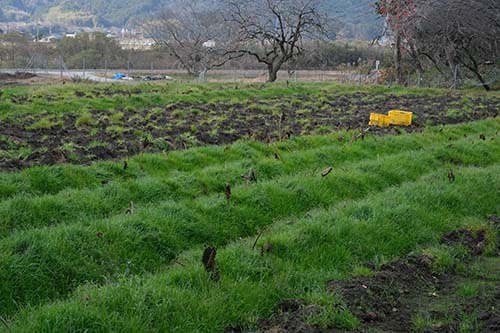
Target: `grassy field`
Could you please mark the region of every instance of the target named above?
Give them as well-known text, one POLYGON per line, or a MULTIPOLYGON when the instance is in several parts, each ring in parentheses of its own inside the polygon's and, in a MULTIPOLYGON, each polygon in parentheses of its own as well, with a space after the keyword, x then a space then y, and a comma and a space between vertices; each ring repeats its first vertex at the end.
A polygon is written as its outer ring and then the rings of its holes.
POLYGON ((192 85, 175 84, 153 85, 144 84, 134 85, 57 85, 45 87, 14 87, 3 90, 0 101, 0 169, 16 170, 39 164, 49 165, 67 163, 88 164, 93 161, 123 158, 143 152, 156 153, 207 145, 233 143, 241 139, 271 142, 304 135, 324 135, 342 130, 367 128, 370 112, 386 113, 390 109, 402 109, 414 112, 414 125, 404 130, 411 132, 417 131, 428 125, 451 124, 498 116, 500 106, 498 94, 486 94, 473 91, 457 92, 424 89, 420 90, 373 86, 342 86, 331 84, 279 84, 274 85, 248 84, 243 85, 227 84, 192 85))
MULTIPOLYGON (((346 305, 342 297, 327 288, 327 281, 373 275, 382 265, 412 253, 426 253, 434 258, 436 272, 445 271, 461 259, 456 248, 439 243, 444 234, 461 228, 487 232, 486 254, 495 255, 497 231, 486 219, 491 215, 500 215, 500 119, 474 115, 496 111, 497 97, 469 91, 457 97, 463 107, 475 98, 486 107, 471 110, 453 122, 470 121, 458 124, 421 126, 416 130, 368 133, 364 139, 357 137, 359 130, 339 129, 323 135, 302 135, 267 143, 244 139, 231 144, 154 152, 143 152, 123 160, 100 161, 87 166, 66 164, 32 166, 16 172, 0 172, 0 332, 202 332, 245 331, 258 328, 260 319, 270 318, 284 299, 300 299, 317 309, 303 320, 321 330, 358 327, 362 324, 346 305), (218 248, 213 272, 206 272, 200 258, 207 245, 218 248), (257 176, 253 182, 243 178, 253 173, 257 176), (447 178, 451 169, 455 180, 447 178)), ((139 110, 176 101, 204 103, 255 103, 258 108, 277 97, 306 95, 314 100, 319 86, 312 84, 289 88, 283 86, 220 90, 220 86, 142 86, 127 88, 108 86, 79 86, 44 88, 14 88, 3 93, 2 120, 12 123, 17 119, 36 119, 42 100, 56 99, 45 104, 43 114, 67 114, 89 104, 87 112, 133 106, 139 110), (84 99, 76 90, 95 95, 96 89, 136 89, 137 98, 116 92, 107 97, 84 99), (24 103, 13 103, 13 95, 27 97, 24 103), (143 106, 128 103, 135 100, 143 106)), ((457 100, 438 91, 407 91, 378 87, 366 88, 370 98, 408 95, 457 100)), ((357 87, 326 86, 336 98, 356 93, 357 87)), ((414 316, 415 329, 427 323, 421 313, 414 316)), ((420 112, 432 118, 432 109, 420 112)))

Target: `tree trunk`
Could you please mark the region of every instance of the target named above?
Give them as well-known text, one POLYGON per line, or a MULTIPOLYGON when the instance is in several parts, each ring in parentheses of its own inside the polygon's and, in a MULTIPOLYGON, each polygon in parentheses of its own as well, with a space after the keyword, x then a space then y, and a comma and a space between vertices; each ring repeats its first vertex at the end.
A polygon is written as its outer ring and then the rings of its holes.
POLYGON ((417 87, 420 88, 421 86, 422 79, 424 74, 424 71, 422 67, 423 66, 419 66, 417 69, 418 74, 417 83, 417 87))
POLYGON ((474 73, 477 77, 481 83, 483 87, 486 91, 490 91, 491 89, 487 82, 486 82, 482 76, 479 71, 474 71, 474 73))
POLYGON ((480 72, 480 69, 476 60, 468 51, 469 50, 465 50, 468 56, 472 63, 473 64, 468 64, 463 61, 462 62, 463 65, 475 74, 478 79, 481 83, 481 84, 486 91, 490 91, 491 89, 487 82, 484 79, 480 72))
POLYGON ((401 45, 401 37, 400 33, 396 29, 396 37, 395 54, 394 59, 395 63, 396 79, 396 84, 400 86, 403 82, 402 60, 401 45))
POLYGON ((276 81, 277 79, 277 75, 280 68, 277 66, 272 65, 268 65, 268 83, 272 83, 276 81))

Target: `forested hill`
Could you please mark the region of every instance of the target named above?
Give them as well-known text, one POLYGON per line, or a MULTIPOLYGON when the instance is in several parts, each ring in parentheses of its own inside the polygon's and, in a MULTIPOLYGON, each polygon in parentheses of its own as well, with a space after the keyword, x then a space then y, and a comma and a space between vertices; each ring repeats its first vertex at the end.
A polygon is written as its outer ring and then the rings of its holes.
POLYGON ((326 5, 330 16, 337 18, 342 22, 342 31, 344 36, 348 38, 354 38, 373 39, 382 33, 383 27, 383 20, 378 19, 373 6, 374 0, 325 0, 325 7, 326 5))
POLYGON ((0 0, 0 21, 30 21, 39 19, 44 22, 55 24, 70 24, 87 26, 91 26, 95 24, 102 26, 114 26, 121 27, 131 22, 138 21, 147 17, 159 9, 167 1, 157 0, 47 0, 0 0))
MULTIPOLYGON (((156 13, 165 5, 174 0, 51 0, 0 0, 0 22, 31 22, 38 20, 46 24, 62 25, 67 24, 83 26, 92 26, 96 25, 108 27, 112 26, 117 27, 132 26, 150 17, 156 13)), ((332 17, 339 17, 343 22, 344 36, 354 38, 371 38, 381 30, 370 5, 371 0, 325 0, 327 9, 332 17)))

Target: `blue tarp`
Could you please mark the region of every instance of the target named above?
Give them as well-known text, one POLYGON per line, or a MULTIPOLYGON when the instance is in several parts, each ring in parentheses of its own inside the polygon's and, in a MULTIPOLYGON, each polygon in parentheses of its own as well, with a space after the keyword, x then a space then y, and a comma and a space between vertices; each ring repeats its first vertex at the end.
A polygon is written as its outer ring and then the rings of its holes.
POLYGON ((117 73, 111 78, 114 80, 118 80, 122 79, 126 77, 126 75, 122 73, 117 73))

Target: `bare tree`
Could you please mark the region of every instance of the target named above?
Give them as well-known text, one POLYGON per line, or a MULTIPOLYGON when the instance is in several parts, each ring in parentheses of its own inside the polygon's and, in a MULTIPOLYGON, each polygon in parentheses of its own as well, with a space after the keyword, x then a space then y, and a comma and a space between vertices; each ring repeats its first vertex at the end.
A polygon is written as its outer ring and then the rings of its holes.
POLYGON ((394 36, 394 41, 393 45, 394 53, 394 64, 396 75, 396 84, 402 84, 404 80, 403 77, 403 69, 402 65, 403 51, 412 48, 407 43, 411 40, 408 29, 410 20, 415 16, 415 0, 381 0, 375 2, 376 13, 385 18, 387 26, 391 29, 394 36))
POLYGON ((24 67, 32 56, 32 47, 33 43, 24 35, 20 33, 15 32, 11 32, 0 36, 0 65, 5 61, 5 65, 15 67, 24 67))
POLYGON ((303 44, 304 39, 311 38, 319 33, 323 35, 326 31, 326 17, 322 15, 319 1, 315 0, 255 0, 251 1, 241 0, 225 0, 226 8, 226 18, 228 25, 234 27, 237 31, 237 48, 231 52, 253 56, 258 62, 266 65, 268 70, 268 82, 276 81, 278 72, 283 65, 304 51, 303 44))
POLYGON ((446 65, 456 77, 459 65, 470 71, 481 83, 486 90, 490 90, 490 86, 484 76, 483 71, 486 64, 500 61, 500 2, 488 0, 417 0, 415 19, 411 22, 412 36, 417 53, 424 55, 437 66, 446 65))
POLYGON ((398 80, 402 82, 402 68, 403 54, 407 58, 417 71, 423 72, 425 63, 429 63, 444 75, 453 77, 454 87, 460 74, 459 67, 464 68, 475 76, 487 91, 490 87, 484 76, 484 68, 487 63, 493 64, 500 61, 500 2, 489 0, 380 0, 375 3, 378 13, 385 16, 394 35, 395 41, 395 64, 398 80))
POLYGON ((238 56, 236 52, 232 52, 231 30, 225 22, 221 9, 214 4, 208 5, 200 0, 187 0, 178 5, 173 4, 163 10, 156 20, 146 25, 146 29, 157 44, 165 48, 169 54, 178 60, 181 65, 189 74, 196 75, 213 68, 221 66, 234 57, 238 56))

